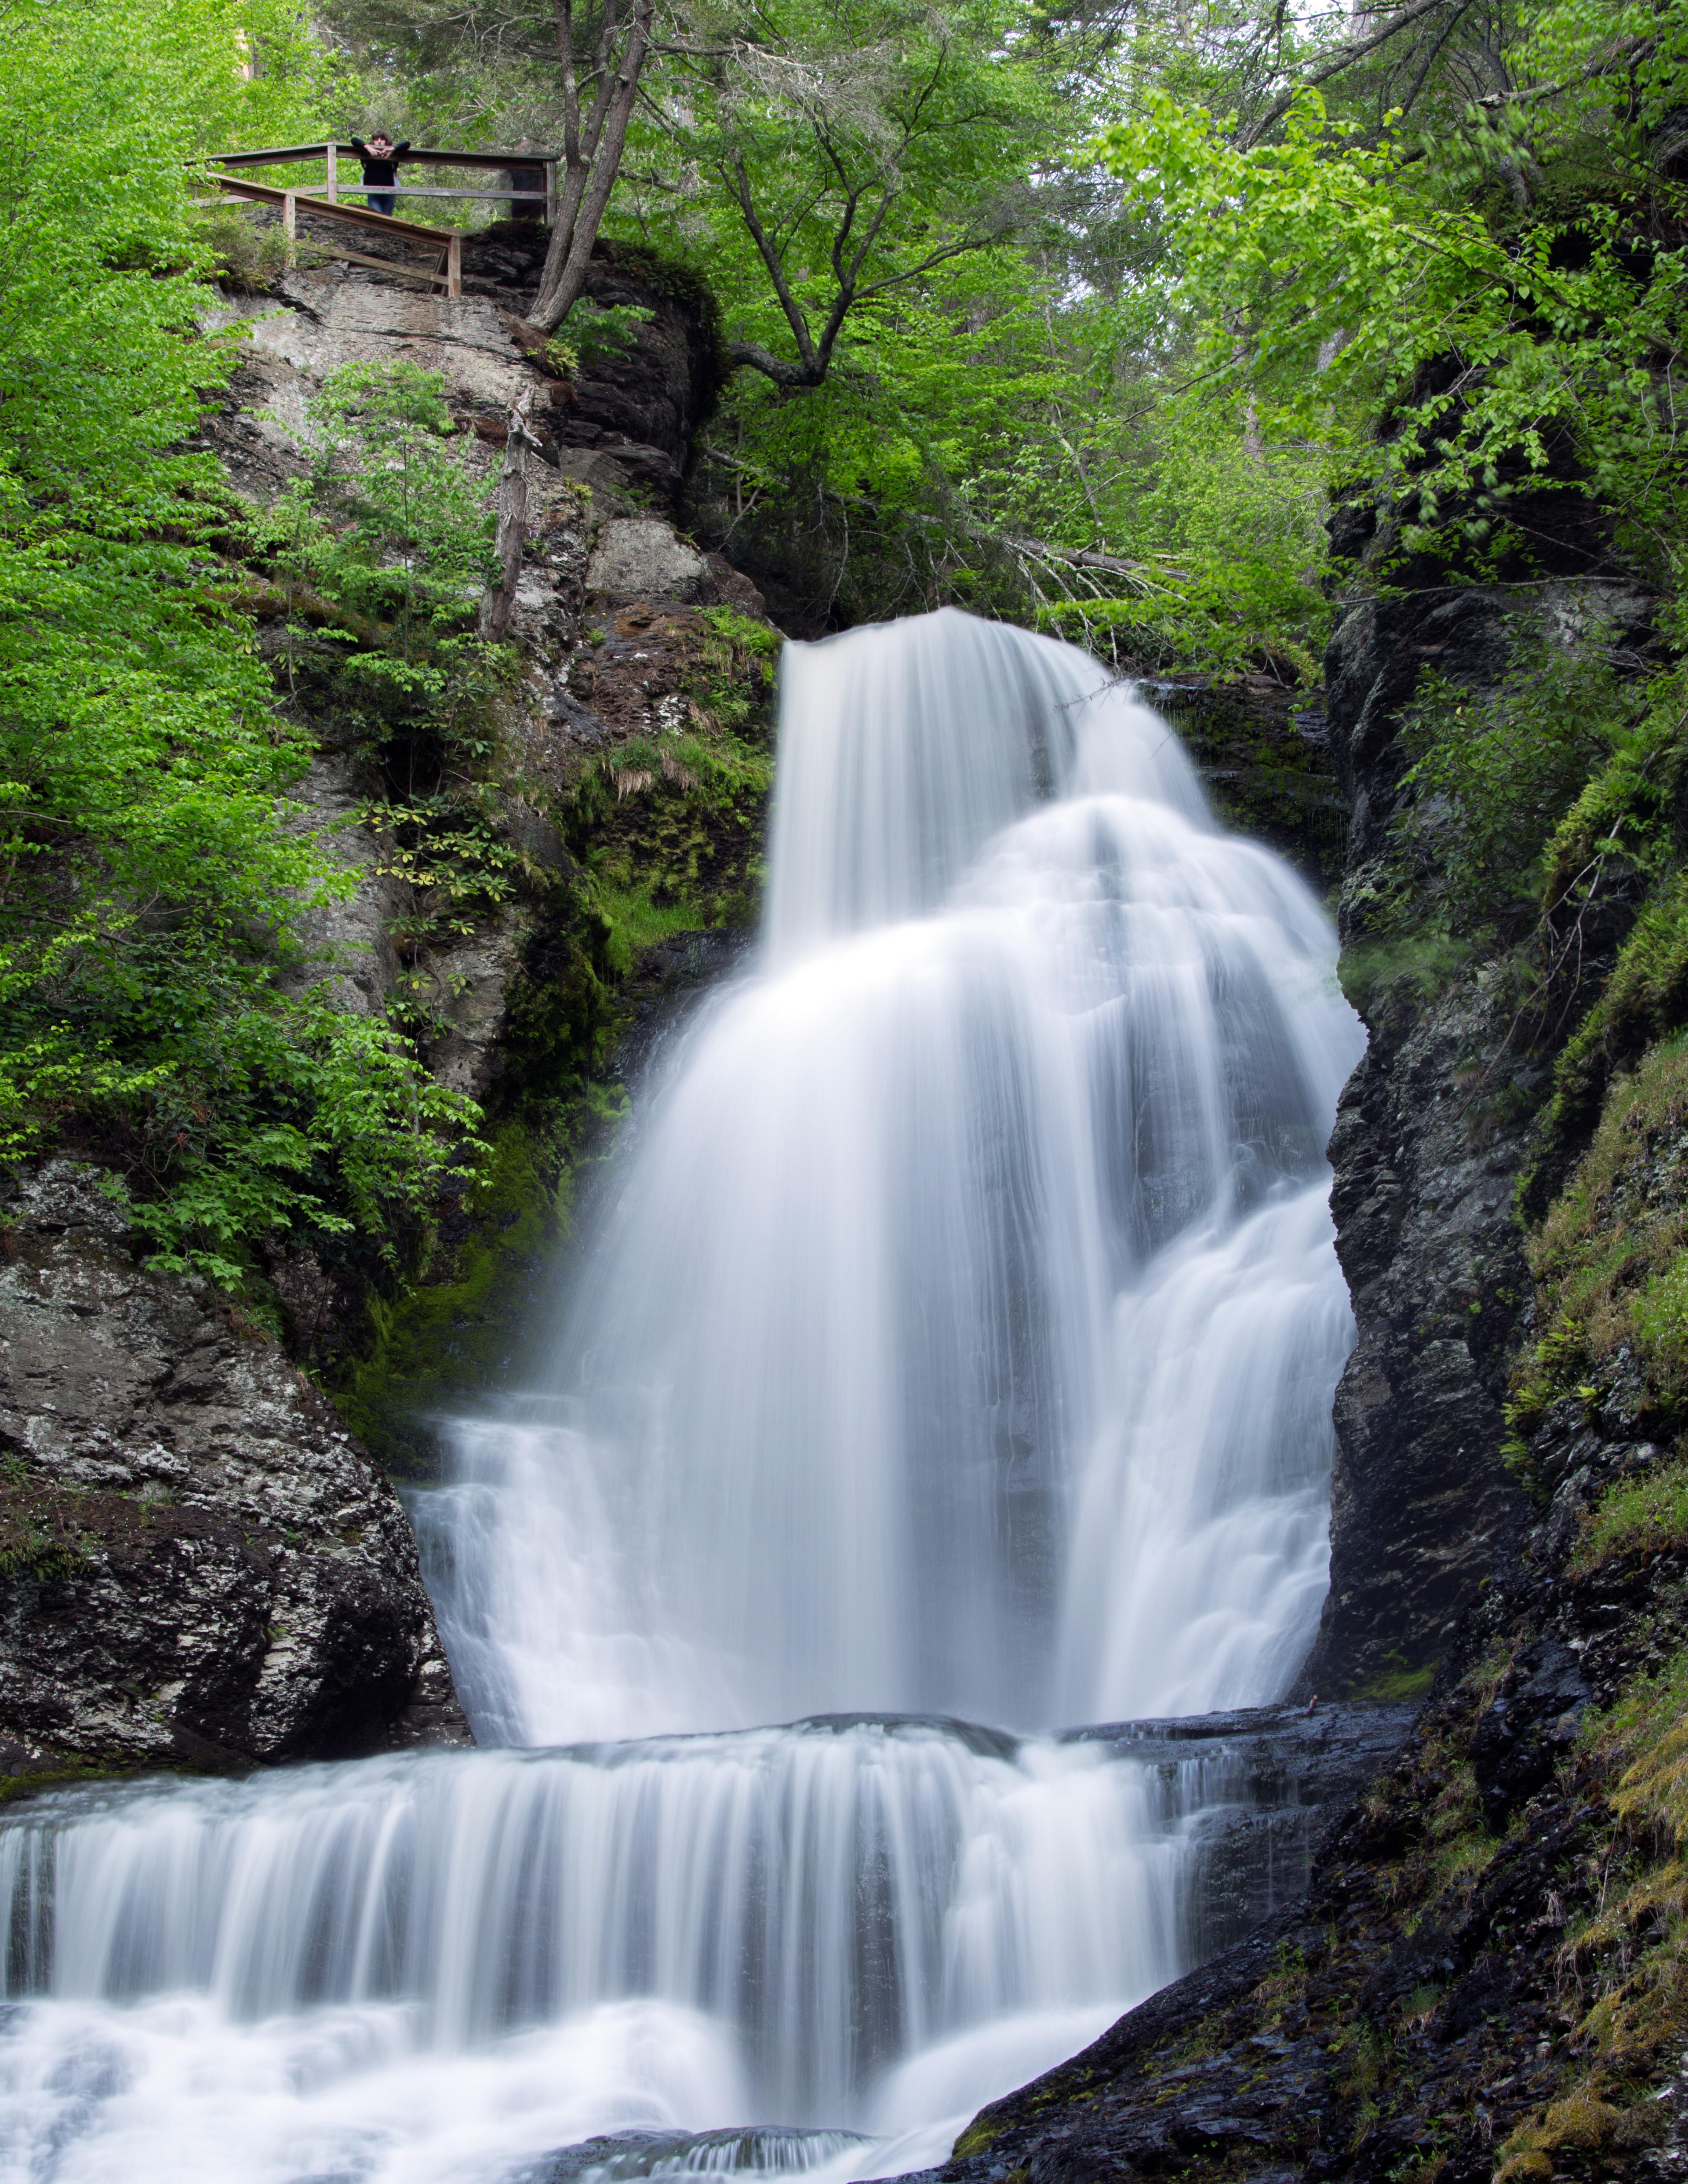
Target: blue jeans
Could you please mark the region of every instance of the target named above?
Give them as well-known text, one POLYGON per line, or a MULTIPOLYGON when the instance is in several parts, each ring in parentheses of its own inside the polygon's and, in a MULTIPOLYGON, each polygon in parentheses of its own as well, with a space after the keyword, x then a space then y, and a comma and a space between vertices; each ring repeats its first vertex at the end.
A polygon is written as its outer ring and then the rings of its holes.
POLYGON ((393 216, 396 200, 396 192, 368 192, 366 195, 366 203, 369 209, 390 217, 393 216))

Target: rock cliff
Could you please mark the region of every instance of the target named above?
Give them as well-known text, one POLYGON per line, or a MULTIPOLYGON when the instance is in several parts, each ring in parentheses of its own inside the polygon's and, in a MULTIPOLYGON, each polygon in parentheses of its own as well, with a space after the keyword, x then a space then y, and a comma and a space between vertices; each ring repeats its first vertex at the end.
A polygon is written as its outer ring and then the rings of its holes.
POLYGON ((0 1764, 12 1786, 42 1777, 137 1766, 219 1767, 469 1741, 421 1581, 409 1521, 394 1491, 324 1399, 260 1330, 243 1323, 202 1284, 143 1270, 125 1244, 125 1219, 92 1168, 58 1159, 24 1178, 0 1206, 0 1764))
MULTIPOLYGON (((209 435, 241 493, 265 506, 302 470, 311 398, 340 366, 400 359, 438 375, 468 467, 490 487, 503 463, 511 410, 523 397, 534 446, 526 458, 526 539, 508 629, 523 671, 499 708, 489 774, 496 830, 513 857, 511 891, 465 931, 426 930, 428 907, 365 814, 403 770, 403 753, 376 748, 334 683, 336 639, 287 638, 289 683, 319 750, 302 790, 312 829, 360 881, 354 896, 319 915, 320 976, 349 1009, 405 1010, 437 1076, 484 1107, 494 1154, 476 1184, 448 1190, 430 1233, 407 1242, 407 1278, 396 1286, 352 1251, 294 1254, 270 1270, 293 1353, 315 1365, 385 1463, 415 1472, 433 1461, 426 1412, 442 1397, 509 1367, 569 1211, 574 1180, 621 1100, 619 1051, 667 980, 650 974, 688 933, 727 937, 755 922, 772 749, 772 664, 780 643, 749 582, 679 532, 671 513, 693 430, 712 396, 719 366, 710 299, 685 275, 624 245, 599 248, 588 289, 593 302, 643 312, 624 346, 593 360, 532 350, 519 315, 538 276, 543 234, 508 223, 467 238, 460 300, 426 294, 380 270, 331 264, 286 273, 262 296, 230 298, 229 315, 249 329, 246 361, 209 435)), ((285 625, 276 610, 264 641, 281 660, 285 625)))
POLYGON ((622 1098, 619 1084, 661 1012, 721 958, 755 911, 771 756, 766 722, 777 638, 746 581, 678 534, 668 510, 718 367, 708 297, 639 252, 600 250, 589 287, 596 302, 638 307, 632 343, 593 365, 526 354, 513 333, 543 237, 505 226, 469 240, 462 299, 437 298, 377 268, 302 265, 257 295, 231 294, 225 316, 248 333, 243 365, 204 433, 240 493, 262 509, 306 465, 311 398, 339 365, 400 359, 438 374, 469 468, 491 485, 504 461, 510 412, 524 395, 531 428, 526 537, 509 628, 523 671, 500 705, 484 790, 517 879, 502 904, 443 933, 419 915, 418 891, 375 812, 404 754, 373 746, 332 674, 347 633, 326 637, 257 582, 259 638, 315 746, 298 820, 357 882, 348 897, 311 913, 312 958, 292 972, 358 1015, 404 1011, 437 1078, 482 1104, 491 1157, 447 1190, 426 1232, 392 1239, 403 1279, 351 1245, 277 1245, 240 1302, 141 1263, 97 1168, 60 1160, 20 1172, 0 1206, 0 1763, 13 1790, 57 1776, 145 1766, 234 1767, 469 1740, 421 1580, 409 1521, 383 1468, 426 1463, 428 1406, 500 1365, 568 1211, 574 1171, 622 1098))

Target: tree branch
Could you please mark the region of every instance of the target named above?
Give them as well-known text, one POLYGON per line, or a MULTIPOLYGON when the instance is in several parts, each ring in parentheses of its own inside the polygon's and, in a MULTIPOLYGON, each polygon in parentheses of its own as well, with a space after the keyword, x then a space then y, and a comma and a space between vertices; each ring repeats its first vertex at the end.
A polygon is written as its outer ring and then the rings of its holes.
MULTIPOLYGON (((824 371, 824 365, 816 369, 815 349, 806 319, 790 287, 782 260, 766 235, 755 206, 743 160, 738 159, 730 172, 733 192, 747 227, 760 254, 785 316, 795 338, 805 372, 811 376, 787 379, 779 371, 768 374, 785 385, 816 385, 824 371)), ((747 352, 742 358, 729 351, 733 361, 744 361, 760 370, 767 370, 761 359, 771 355, 755 344, 736 344, 747 352)))
POLYGON ((1420 20, 1440 9, 1452 8, 1456 21, 1469 9, 1473 0, 1407 0, 1407 3, 1376 31, 1339 47, 1296 83, 1273 100, 1261 115, 1239 132, 1238 142, 1245 148, 1254 144, 1285 114, 1302 91, 1326 82, 1420 20))

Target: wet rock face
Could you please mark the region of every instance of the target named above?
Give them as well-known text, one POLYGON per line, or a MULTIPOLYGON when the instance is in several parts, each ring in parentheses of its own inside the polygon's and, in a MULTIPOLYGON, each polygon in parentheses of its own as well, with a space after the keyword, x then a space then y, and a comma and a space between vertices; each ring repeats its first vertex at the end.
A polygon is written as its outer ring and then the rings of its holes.
POLYGON ((1645 1986, 1650 1952, 1671 1958, 1672 1927, 1650 1909, 1617 1914, 1622 1967, 1608 1984, 1589 1936, 1637 1877, 1646 1847, 1618 1826, 1597 1763, 1578 1744, 1579 1728, 1688 1639, 1688 1549, 1642 1540, 1596 1555, 1583 1521, 1602 1489, 1663 1465, 1666 1452, 1587 1416, 1579 1404, 1548 1418, 1531 1444, 1532 1464, 1560 1485, 1512 1550, 1498 1552, 1436 1691, 1404 1746, 1318 1848, 1308 1897, 1131 2013, 1072 2061, 981 2112, 937 2176, 947 2184, 1086 2184, 1103 2176, 1223 2184, 1271 2178, 1381 2184, 1422 2175, 1428 2148, 1442 2184, 1489 2184, 1519 2126, 1556 2119, 1553 2155, 1509 2171, 1524 2178, 1674 2176, 1688 2159, 1688 2085, 1675 2065, 1682 2044, 1663 1990, 1645 1986), (1593 2022, 1630 1980, 1657 1999, 1656 2084, 1641 2054, 1613 2068, 1605 2105, 1587 2090, 1605 2055, 1593 2022))
POLYGON ((1513 1066, 1502 1057, 1506 1006, 1476 980, 1421 1016, 1407 1005, 1379 1012, 1367 1054, 1343 1092, 1330 1148, 1338 1250, 1350 1290, 1358 1337, 1336 1394, 1330 1591, 1301 1688, 1330 1694, 1389 1687, 1446 1652, 1459 1614, 1474 1596, 1496 1548, 1521 1524, 1524 1499, 1500 1459, 1509 1340, 1529 1280, 1513 1215, 1513 1191, 1524 1150, 1525 1118, 1508 1114, 1513 1066))
POLYGON ((1152 1765, 1161 1780, 1165 1822, 1185 1828, 1196 1849, 1196 1866, 1183 1912, 1184 1961, 1203 1962, 1228 1948, 1284 1905, 1299 1903, 1306 1892, 1314 1847, 1331 1819, 1392 1758, 1410 1730, 1413 1711, 1408 1707, 1361 1704, 1353 1706, 1273 1707, 1193 1717, 1089 1727, 1063 1740, 1110 1746, 1118 1755, 1152 1765))
MULTIPOLYGON (((1463 972, 1440 998, 1428 1000, 1407 978, 1367 1003, 1369 1050, 1343 1093, 1329 1150, 1339 1253, 1350 1288, 1358 1337, 1336 1396, 1330 1591, 1301 1691, 1385 1693, 1444 1656, 1496 1552, 1518 1535, 1525 1502, 1500 1459, 1510 1344, 1530 1287, 1513 1208, 1532 1113, 1547 1087, 1549 1061, 1515 1038, 1520 1003, 1500 966, 1463 972)), ((1507 669, 1514 599, 1503 587, 1452 586, 1437 568, 1397 571, 1394 583, 1351 605, 1339 623, 1326 657, 1329 757, 1351 811, 1338 918, 1345 948, 1367 941, 1376 911, 1403 883, 1390 830, 1409 791, 1401 718, 1427 667, 1475 691, 1494 688, 1507 669)), ((1366 511, 1347 510, 1332 528, 1338 553, 1362 561, 1382 548, 1366 511)))
POLYGON ((57 1160, 15 1185, 0 1215, 0 1763, 14 1778, 87 1767, 243 1764, 470 1741, 422 1585, 409 1524, 393 1489, 272 1341, 230 1322, 203 1285, 143 1270, 124 1245, 125 1221, 90 1169, 57 1160))
POLYGON ((1473 1767, 1486 1823, 1496 1833, 1503 1830, 1513 1812, 1550 1781, 1560 1760, 1572 1757, 1591 1692, 1577 1654, 1558 1639, 1545 1638, 1524 1649, 1494 1699, 1479 1717, 1472 1742, 1473 1767))

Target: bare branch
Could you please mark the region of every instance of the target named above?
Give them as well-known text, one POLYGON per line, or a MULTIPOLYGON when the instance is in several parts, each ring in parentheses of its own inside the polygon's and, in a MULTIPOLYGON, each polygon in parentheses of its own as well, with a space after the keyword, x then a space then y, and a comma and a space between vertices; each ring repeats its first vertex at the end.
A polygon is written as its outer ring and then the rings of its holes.
POLYGON ((1407 3, 1375 31, 1338 47, 1292 86, 1278 96, 1256 119, 1239 132, 1239 142, 1246 147, 1255 143, 1289 111, 1302 90, 1315 87, 1342 72, 1418 22, 1440 10, 1452 9, 1455 22, 1469 10, 1473 0, 1407 0, 1407 3))

